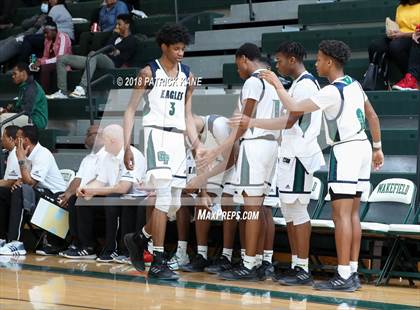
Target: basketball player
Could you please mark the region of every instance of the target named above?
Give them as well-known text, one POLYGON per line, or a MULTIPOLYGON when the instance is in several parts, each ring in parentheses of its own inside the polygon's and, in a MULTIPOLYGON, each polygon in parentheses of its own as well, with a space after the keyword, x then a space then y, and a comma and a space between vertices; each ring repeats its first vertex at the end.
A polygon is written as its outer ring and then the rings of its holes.
MULTIPOLYGON (((240 140, 240 148, 235 170, 235 184, 237 192, 244 197, 244 210, 250 213, 259 214, 258 219, 246 219, 245 224, 245 234, 246 252, 243 262, 239 267, 219 273, 219 277, 226 280, 257 280, 256 253, 259 234, 261 226, 264 225, 264 217, 262 213, 262 208, 264 197, 269 191, 272 172, 277 158, 279 130, 263 130, 258 128, 245 130, 241 128, 235 128, 225 142, 216 148, 210 150, 202 149, 198 150, 198 159, 199 165, 210 165, 214 159, 226 149, 230 148, 236 140, 240 140)), ((256 115, 256 118, 267 118, 278 117, 280 112, 280 104, 274 87, 257 76, 266 66, 261 60, 261 55, 257 46, 247 42, 236 51, 235 60, 239 74, 242 79, 246 80, 241 92, 239 110, 244 114, 248 116, 256 115)))
POLYGON ((338 261, 337 273, 328 281, 314 284, 314 288, 320 290, 355 291, 361 286, 357 274, 358 258, 360 249, 361 233, 359 214, 360 198, 363 191, 369 184, 371 165, 372 161, 375 169, 379 169, 383 164, 384 158, 381 146, 381 136, 379 120, 365 93, 358 82, 343 73, 343 67, 350 57, 351 52, 349 48, 344 42, 333 40, 325 40, 320 43, 317 57, 316 66, 319 76, 328 78, 330 84, 322 89, 310 98, 299 101, 289 95, 273 72, 265 71, 259 75, 275 87, 282 103, 289 112, 303 112, 307 113, 322 110, 326 133, 327 144, 332 145, 328 179, 329 192, 331 196, 335 229, 335 238, 338 261), (373 150, 365 132, 365 117, 368 121, 373 141, 373 150))
MULTIPOLYGON (((278 172, 277 186, 278 186, 282 212, 286 221, 288 236, 292 257, 291 269, 285 274, 276 274, 273 279, 285 285, 311 285, 313 280, 308 268, 309 245, 311 230, 310 219, 307 209, 310 200, 310 196, 313 180, 313 173, 325 164, 322 152, 317 141, 322 121, 322 111, 318 110, 312 113, 297 115, 300 119, 296 119, 296 114, 281 119, 261 120, 252 120, 251 125, 255 127, 267 129, 283 129, 281 145, 279 149, 278 172), (284 121, 292 121, 296 121, 292 127, 284 126, 284 121)), ((306 53, 304 47, 296 42, 283 42, 276 53, 277 69, 281 75, 290 77, 294 80, 288 92, 295 100, 299 101, 309 98, 320 90, 318 83, 314 76, 307 71, 303 63, 306 53)), ((243 117, 242 125, 246 124, 250 127, 250 122, 243 117)), ((239 117, 234 119, 238 123, 239 117)), ((287 116, 287 113, 282 113, 287 116)))
POLYGON ((150 62, 146 67, 141 70, 139 77, 140 82, 133 93, 124 116, 125 144, 125 165, 131 170, 135 164, 130 148, 131 134, 136 110, 143 95, 145 103, 143 110, 144 144, 147 166, 145 182, 146 187, 155 189, 156 195, 155 208, 151 217, 151 232, 144 229, 135 233, 125 235, 125 241, 134 267, 138 270, 144 270, 143 251, 151 237, 153 241, 153 262, 148 273, 149 277, 167 280, 176 280, 180 277, 168 267, 167 261, 164 257, 164 243, 168 211, 171 206, 181 207, 181 190, 185 186, 186 174, 184 139, 184 131, 186 130, 193 148, 199 148, 200 144, 194 124, 191 108, 192 84, 193 76, 186 65, 181 64, 185 48, 190 39, 187 29, 176 23, 175 25, 166 25, 158 32, 156 40, 163 53, 160 58, 150 62))

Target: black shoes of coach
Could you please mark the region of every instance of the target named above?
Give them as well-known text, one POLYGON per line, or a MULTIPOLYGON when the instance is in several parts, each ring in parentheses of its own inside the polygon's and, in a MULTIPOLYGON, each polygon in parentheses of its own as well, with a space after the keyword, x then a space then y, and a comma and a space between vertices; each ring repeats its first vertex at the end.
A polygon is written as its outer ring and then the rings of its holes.
POLYGON ((243 264, 242 262, 239 266, 230 270, 225 271, 218 274, 219 278, 230 281, 240 280, 253 281, 259 281, 259 278, 257 273, 257 269, 258 268, 254 267, 251 269, 246 268, 243 264))
POLYGON ((204 272, 205 271, 212 274, 216 274, 232 269, 232 265, 231 263, 226 256, 222 255, 221 255, 210 265, 208 267, 204 268, 204 272))
POLYGON ((317 290, 328 291, 340 291, 353 292, 357 290, 357 286, 352 275, 347 280, 342 278, 338 273, 337 271, 333 278, 327 281, 319 282, 314 284, 313 288, 317 290))
POLYGON ((153 261, 150 268, 148 272, 148 277, 160 280, 173 280, 175 281, 179 279, 179 275, 170 269, 167 263, 167 261, 164 257, 164 253, 154 253, 154 256, 153 261))
POLYGON ((288 286, 295 286, 312 285, 313 283, 313 279, 310 273, 311 272, 307 272, 302 268, 296 265, 294 269, 295 273, 295 274, 288 276, 281 277, 278 281, 280 284, 288 286))
POLYGON ((144 254, 144 250, 149 240, 140 232, 135 233, 129 233, 124 236, 124 242, 129 253, 129 256, 133 265, 137 271, 145 271, 144 254))
POLYGON ((197 254, 192 260, 189 264, 185 265, 180 267, 180 270, 187 272, 203 272, 208 265, 209 267, 209 261, 202 256, 201 254, 197 254))

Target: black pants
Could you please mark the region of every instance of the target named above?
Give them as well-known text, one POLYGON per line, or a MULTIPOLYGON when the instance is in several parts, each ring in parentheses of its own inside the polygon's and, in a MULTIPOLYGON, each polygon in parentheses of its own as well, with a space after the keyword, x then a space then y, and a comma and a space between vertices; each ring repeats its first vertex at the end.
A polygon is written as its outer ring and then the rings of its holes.
POLYGON ((20 52, 19 61, 26 62, 24 63, 29 63, 29 59, 32 54, 36 54, 37 58, 38 58, 42 57, 44 46, 44 35, 42 34, 32 34, 30 35, 26 35, 23 40, 20 52))
MULTIPOLYGON (((0 225, 0 236, 4 236, 7 231, 7 241, 14 241, 21 240, 21 238, 25 221, 26 215, 24 211, 23 201, 22 188, 18 188, 11 192, 9 188, 0 187, 0 218, 1 216, 0 225)), ((35 190, 35 201, 38 202, 42 195, 46 195, 53 198, 57 198, 60 193, 54 194, 48 190, 43 189, 43 194, 35 190)))
POLYGON ((418 44, 413 41, 412 38, 400 38, 392 40, 386 37, 379 39, 372 42, 369 47, 369 58, 372 63, 375 52, 379 55, 386 53, 388 55, 388 59, 396 64, 400 71, 404 74, 408 72, 412 74, 417 78, 419 78, 420 54, 418 44))
POLYGON ((68 205, 67 209, 69 213, 69 232, 71 239, 77 243, 79 238, 78 237, 77 213, 77 208, 75 205, 77 199, 76 195, 74 195, 70 197, 68 201, 68 205))

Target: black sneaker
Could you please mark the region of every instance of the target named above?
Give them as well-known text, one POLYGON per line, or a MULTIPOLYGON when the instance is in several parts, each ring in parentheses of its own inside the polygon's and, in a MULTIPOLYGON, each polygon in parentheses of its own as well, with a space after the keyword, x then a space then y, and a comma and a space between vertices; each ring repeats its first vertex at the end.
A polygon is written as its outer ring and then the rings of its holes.
POLYGON ((288 277, 292 277, 296 275, 296 270, 291 268, 290 268, 285 271, 276 270, 273 274, 272 276, 272 280, 275 282, 277 282, 281 280, 283 278, 288 277))
POLYGON ((101 262, 106 262, 104 263, 111 262, 118 256, 118 253, 114 251, 107 251, 105 250, 100 253, 100 254, 96 259, 96 261, 101 262))
POLYGON ((327 281, 319 282, 314 284, 313 288, 317 290, 328 291, 340 291, 353 292, 357 290, 357 287, 355 282, 353 276, 350 276, 347 280, 343 279, 336 271, 336 273, 333 278, 327 281))
POLYGON ((209 264, 208 260, 204 258, 201 254, 197 254, 189 264, 185 265, 180 267, 180 270, 187 272, 203 272, 206 267, 210 265, 209 264))
POLYGON ((141 233, 129 233, 124 236, 124 242, 129 253, 130 258, 132 263, 136 270, 141 271, 145 271, 144 254, 144 249, 147 248, 147 244, 149 240, 141 233))
POLYGON ((274 268, 272 264, 266 261, 263 261, 261 265, 257 268, 257 271, 258 277, 260 281, 265 281, 267 278, 272 276, 274 272, 274 268))
POLYGON ((79 259, 94 260, 98 257, 97 256, 95 253, 93 248, 87 247, 88 248, 83 248, 69 249, 63 252, 62 251, 62 256, 66 258, 73 259, 79 259))
POLYGON ((361 288, 362 288, 361 282, 359 276, 357 272, 355 272, 352 274, 353 280, 354 281, 357 288, 357 290, 361 288))
POLYGON ((39 255, 47 256, 58 255, 62 249, 62 247, 60 247, 48 244, 45 244, 40 247, 40 248, 36 250, 36 254, 39 255))
POLYGON ((73 243, 71 244, 70 244, 68 248, 63 251, 60 251, 58 254, 59 256, 63 256, 63 253, 70 250, 76 250, 77 248, 77 246, 73 243))
POLYGON ((293 286, 312 285, 313 283, 313 279, 310 273, 305 271, 304 269, 298 266, 294 267, 295 273, 294 275, 280 278, 278 282, 283 285, 289 286, 293 286))
POLYGON ((204 272, 205 271, 212 274, 216 274, 232 269, 232 265, 231 263, 226 256, 222 255, 221 254, 214 262, 214 263, 204 268, 204 272))
POLYGON ((148 276, 149 278, 153 278, 161 280, 173 280, 175 281, 179 279, 179 275, 173 271, 168 267, 167 261, 164 257, 164 253, 155 253, 154 256, 153 261, 150 268, 148 272, 148 276))
POLYGON ((239 267, 234 268, 230 270, 225 271, 218 274, 219 278, 230 281, 237 280, 257 281, 259 280, 257 272, 257 269, 254 267, 251 269, 246 268, 242 263, 239 267))

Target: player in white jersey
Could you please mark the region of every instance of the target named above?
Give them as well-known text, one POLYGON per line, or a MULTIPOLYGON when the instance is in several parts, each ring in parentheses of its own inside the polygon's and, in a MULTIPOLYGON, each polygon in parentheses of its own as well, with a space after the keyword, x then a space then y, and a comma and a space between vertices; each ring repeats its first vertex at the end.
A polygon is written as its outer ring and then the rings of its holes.
MULTIPOLYGON (((226 280, 257 280, 256 253, 260 228, 265 224, 265 216, 262 210, 264 196, 269 192, 272 171, 277 157, 279 130, 264 130, 259 128, 244 130, 240 128, 235 128, 227 140, 217 148, 210 150, 201 150, 198 154, 200 164, 210 164, 223 150, 228 149, 238 140, 240 141, 240 148, 235 170, 235 184, 237 192, 244 197, 244 210, 248 212, 245 222, 245 234, 246 252, 243 262, 239 267, 220 273, 219 277, 226 280), (252 219, 252 214, 258 214, 258 219, 252 219)), ((237 50, 235 59, 240 77, 246 81, 241 91, 240 101, 238 107, 243 114, 260 118, 266 118, 277 117, 280 112, 280 104, 274 87, 258 77, 258 73, 267 68, 261 60, 261 55, 257 45, 246 43, 237 50)))
POLYGON ((200 144, 194 124, 191 109, 192 85, 193 77, 187 66, 181 64, 185 48, 189 41, 189 35, 187 29, 180 25, 174 25, 166 25, 158 32, 156 40, 162 52, 162 56, 149 64, 140 71, 138 79, 139 84, 133 92, 124 117, 125 155, 125 164, 128 169, 134 169, 133 155, 130 150, 131 134, 136 110, 142 97, 146 103, 143 107, 144 144, 147 166, 145 186, 155 190, 156 194, 155 208, 151 217, 152 231, 147 231, 144 226, 140 232, 126 235, 124 239, 130 253, 130 257, 134 267, 138 270, 144 270, 143 251, 151 237, 153 241, 153 262, 148 273, 149 277, 168 280, 178 280, 178 275, 170 269, 164 256, 164 241, 165 237, 168 211, 171 206, 181 207, 181 191, 185 184, 186 174, 184 139, 185 130, 193 144, 193 148, 199 148, 200 144))
POLYGON ((384 158, 381 148, 381 137, 379 120, 374 110, 358 82, 343 73, 344 65, 350 57, 351 52, 349 48, 343 41, 327 40, 320 42, 316 65, 319 76, 328 78, 331 84, 323 88, 309 99, 298 101, 290 96, 272 72, 266 71, 260 75, 274 85, 283 104, 290 112, 313 112, 322 109, 326 130, 327 142, 332 145, 328 180, 329 192, 331 196, 334 222, 335 226, 335 237, 338 260, 337 273, 331 280, 315 284, 314 289, 327 290, 354 291, 360 287, 360 283, 357 273, 358 257, 360 249, 361 233, 359 214, 360 198, 362 192, 369 183, 370 171, 372 161, 375 169, 379 169, 383 164, 384 158), (368 122, 373 141, 373 155, 371 145, 365 133, 365 118, 368 122))

